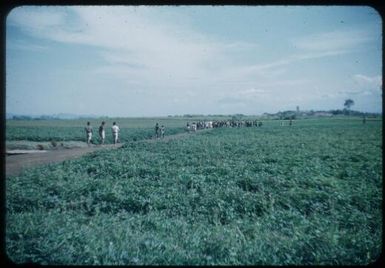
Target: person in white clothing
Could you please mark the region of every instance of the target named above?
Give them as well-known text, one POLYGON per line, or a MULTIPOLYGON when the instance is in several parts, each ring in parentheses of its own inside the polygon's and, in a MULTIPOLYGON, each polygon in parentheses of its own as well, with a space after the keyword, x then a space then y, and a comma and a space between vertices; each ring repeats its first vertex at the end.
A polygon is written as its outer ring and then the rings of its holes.
POLYGON ((160 134, 161 138, 164 138, 165 130, 165 128, 163 124, 160 129, 160 134))
POLYGON ((92 137, 92 131, 93 133, 92 126, 91 127, 90 122, 87 122, 87 127, 86 125, 85 130, 87 138, 87 142, 88 146, 90 145, 92 137))
POLYGON ((118 141, 118 134, 120 130, 118 126, 117 127, 116 122, 113 122, 112 131, 114 143, 115 145, 118 141))
POLYGON ((99 128, 99 135, 101 139, 101 144, 104 144, 105 138, 105 123, 103 120, 99 128))

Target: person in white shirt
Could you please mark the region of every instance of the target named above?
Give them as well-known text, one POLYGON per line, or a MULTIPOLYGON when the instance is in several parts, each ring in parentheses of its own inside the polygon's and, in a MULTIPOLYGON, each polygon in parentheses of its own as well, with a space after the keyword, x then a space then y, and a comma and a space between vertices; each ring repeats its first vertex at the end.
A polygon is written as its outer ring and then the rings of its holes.
POLYGON ((164 138, 165 130, 165 128, 163 124, 160 129, 160 134, 161 138, 164 138))
POLYGON ((90 145, 92 137, 92 131, 93 133, 92 126, 91 127, 90 122, 87 122, 87 127, 86 125, 85 130, 87 137, 87 144, 90 145))
POLYGON ((101 144, 104 144, 105 138, 105 122, 103 121, 100 126, 99 129, 99 135, 101 139, 101 144))
POLYGON ((114 143, 115 145, 118 141, 118 134, 120 130, 118 126, 117 127, 116 122, 113 122, 112 131, 114 143))

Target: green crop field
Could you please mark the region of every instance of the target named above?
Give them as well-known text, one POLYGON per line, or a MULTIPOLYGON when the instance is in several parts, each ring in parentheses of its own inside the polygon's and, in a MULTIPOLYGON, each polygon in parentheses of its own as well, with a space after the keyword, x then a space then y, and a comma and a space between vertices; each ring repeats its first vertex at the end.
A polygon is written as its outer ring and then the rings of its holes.
POLYGON ((94 131, 93 143, 99 144, 98 129, 102 121, 106 121, 106 143, 112 143, 113 140, 111 130, 112 123, 116 121, 121 130, 120 135, 121 142, 132 141, 151 138, 154 134, 154 126, 157 121, 160 125, 164 124, 166 127, 166 134, 170 135, 184 131, 183 127, 186 121, 181 119, 155 118, 108 118, 104 119, 62 120, 6 120, 6 141, 18 141, 22 140, 27 141, 41 142, 52 141, 60 142, 65 141, 85 141, 86 137, 84 129, 87 121, 90 121, 94 131))
MULTIPOLYGON (((280 127, 279 121, 268 121, 260 128, 218 128, 175 140, 152 142, 133 140, 134 131, 153 131, 154 121, 121 124, 126 133, 125 145, 120 149, 98 151, 81 158, 27 170, 20 175, 6 178, 6 227, 5 246, 8 257, 16 263, 32 262, 42 264, 69 265, 215 265, 364 265, 375 261, 382 253, 382 122, 373 120, 363 124, 359 119, 309 119, 295 121, 293 126, 280 127)), ((30 129, 34 129, 33 137, 48 139, 38 131, 52 127, 52 122, 31 122, 29 126, 7 121, 7 140, 29 139, 30 129)), ((56 127, 73 130, 78 129, 80 134, 65 134, 64 139, 83 140, 83 121, 59 122, 56 127)), ((182 131, 186 120, 164 119, 163 123, 175 132, 182 131)), ((100 121, 90 121, 96 128, 100 121)))

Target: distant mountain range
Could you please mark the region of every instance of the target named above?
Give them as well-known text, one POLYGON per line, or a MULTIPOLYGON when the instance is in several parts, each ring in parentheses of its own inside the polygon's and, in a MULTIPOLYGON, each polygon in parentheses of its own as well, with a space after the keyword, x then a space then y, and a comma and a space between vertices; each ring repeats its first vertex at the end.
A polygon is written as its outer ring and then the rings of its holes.
MULTIPOLYGON (((276 113, 263 113, 261 116, 265 118, 276 119, 290 119, 312 117, 327 117, 340 115, 359 116, 365 116, 374 117, 382 115, 381 113, 370 113, 344 109, 342 110, 336 109, 338 110, 318 111, 295 111, 291 110, 285 111, 280 111, 276 113)), ((23 115, 10 113, 6 113, 6 119, 23 120, 66 120, 83 119, 90 118, 88 119, 101 118, 109 118, 108 116, 88 115, 83 115, 66 113, 62 113, 50 115, 23 115)), ((196 117, 213 116, 217 117, 226 116, 224 117, 232 116, 241 117, 246 116, 242 114, 226 115, 202 115, 204 114, 194 115, 186 114, 184 115, 174 115, 174 117, 196 117)), ((169 115, 168 117, 173 117, 169 115)))
POLYGON ((91 115, 82 115, 66 113, 62 113, 50 115, 23 115, 10 113, 6 113, 6 119, 32 120, 30 119, 39 120, 58 119, 73 119, 92 118, 99 118, 103 116, 91 115))
POLYGON ((279 111, 280 112, 269 114, 271 113, 265 113, 262 115, 271 119, 295 119, 311 117, 321 117, 342 116, 359 116, 376 117, 381 115, 381 113, 376 113, 362 112, 353 110, 343 109, 344 110, 336 109, 338 110, 333 110, 323 111, 325 110, 316 111, 312 110, 308 111, 293 111, 295 110, 279 111))

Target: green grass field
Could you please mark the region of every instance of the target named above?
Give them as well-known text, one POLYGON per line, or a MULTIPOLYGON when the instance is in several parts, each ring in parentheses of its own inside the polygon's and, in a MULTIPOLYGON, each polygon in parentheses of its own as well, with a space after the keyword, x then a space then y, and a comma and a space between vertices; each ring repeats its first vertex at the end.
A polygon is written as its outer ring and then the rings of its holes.
MULTIPOLYGON (((94 145, 99 143, 98 128, 103 120, 106 121, 106 142, 111 144, 113 140, 111 130, 112 123, 116 121, 121 130, 120 135, 121 142, 127 142, 151 138, 154 134, 154 127, 157 122, 166 127, 166 135, 171 135, 184 132, 185 128, 187 122, 194 122, 206 120, 224 120, 231 119, 231 116, 215 117, 199 117, 195 116, 190 118, 177 117, 141 118, 115 118, 64 120, 7 120, 5 133, 7 142, 22 141, 29 142, 43 142, 86 141, 86 137, 84 128, 89 120, 94 129, 93 141, 94 145)), ((316 119, 296 120, 296 123, 301 126, 322 124, 324 120, 316 119)), ((279 126, 281 122, 280 120, 261 120, 268 126, 279 126)), ((345 118, 336 117, 332 119, 327 119, 330 125, 339 124, 341 120, 345 122, 345 118)), ((362 118, 351 117, 348 122, 357 124, 362 118)), ((257 117, 251 116, 246 116, 242 119, 249 120, 253 120, 257 117)), ((376 122, 381 119, 368 119, 376 122)))
POLYGON ((156 118, 112 118, 108 119, 57 120, 6 120, 6 141, 28 141, 41 142, 54 141, 58 142, 67 141, 86 141, 86 137, 84 129, 87 121, 90 121, 94 132, 93 139, 93 143, 98 144, 99 142, 98 129, 102 120, 106 121, 106 143, 112 143, 113 141, 111 130, 112 123, 116 121, 120 128, 120 138, 121 142, 132 141, 151 138, 154 134, 154 126, 157 121, 160 125, 164 124, 166 127, 166 134, 171 135, 184 131, 185 121, 180 119, 156 118))
MULTIPOLYGON (((357 119, 310 119, 295 121, 292 127, 279 127, 279 121, 266 121, 261 128, 227 128, 215 129, 181 139, 162 142, 133 141, 133 137, 125 139, 126 143, 121 149, 99 151, 81 158, 25 171, 22 175, 6 178, 6 251, 9 258, 16 263, 33 262, 41 264, 72 265, 270 265, 306 265, 310 264, 363 265, 376 261, 382 250, 382 122, 378 120, 363 124, 357 119)), ((16 139, 18 130, 24 128, 37 129, 52 128, 53 122, 32 122, 28 125, 7 122, 7 139, 16 139)), ((155 121, 139 121, 135 124, 121 124, 128 132, 140 129, 151 131, 155 121)), ((163 123, 170 129, 182 131, 186 121, 164 119, 163 123)), ((58 127, 83 130, 84 121, 71 121, 54 124, 58 127)), ((77 135, 68 134, 68 140, 76 140, 77 135)), ((28 134, 20 134, 23 139, 28 139, 28 134)), ((96 128, 100 121, 91 122, 96 128)))

